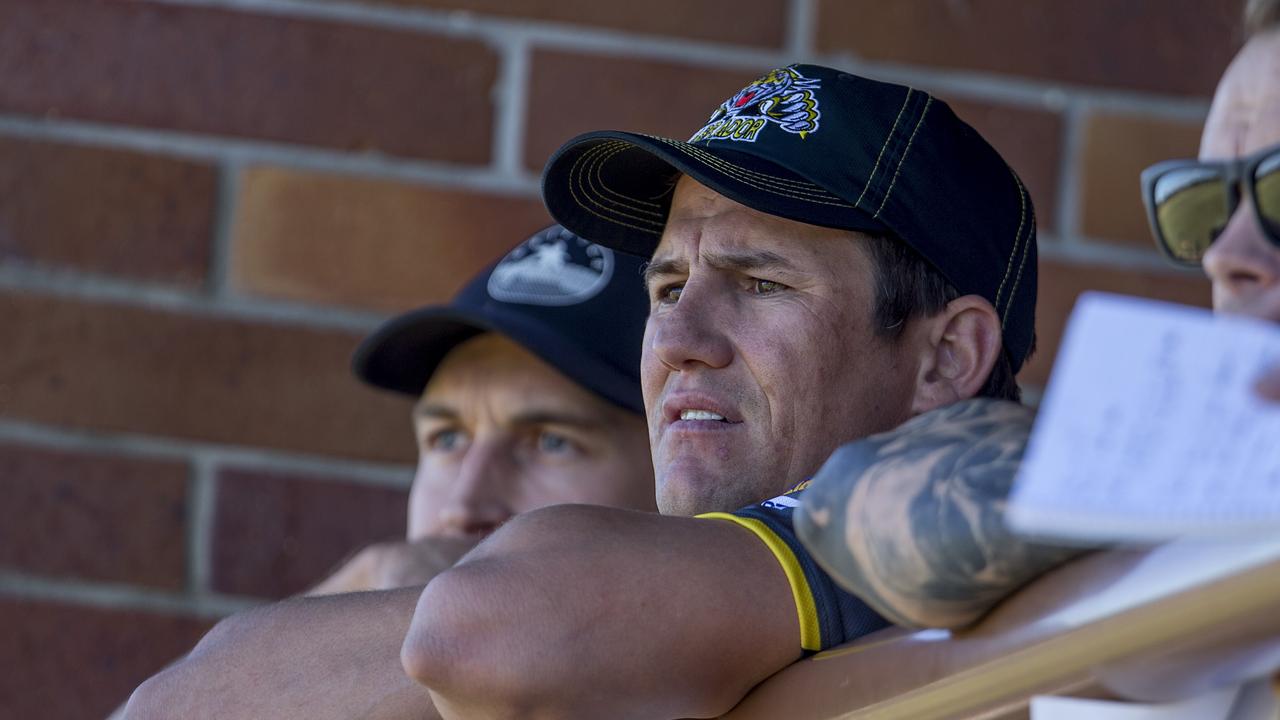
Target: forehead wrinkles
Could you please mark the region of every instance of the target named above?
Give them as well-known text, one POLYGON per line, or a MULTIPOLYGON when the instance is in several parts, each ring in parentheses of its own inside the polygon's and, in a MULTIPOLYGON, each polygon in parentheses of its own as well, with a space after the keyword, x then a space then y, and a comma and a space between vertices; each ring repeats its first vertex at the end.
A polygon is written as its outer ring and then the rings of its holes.
POLYGON ((1280 31, 1255 37, 1242 49, 1226 72, 1215 95, 1202 138, 1200 157, 1204 159, 1219 159, 1244 155, 1280 141, 1280 31))

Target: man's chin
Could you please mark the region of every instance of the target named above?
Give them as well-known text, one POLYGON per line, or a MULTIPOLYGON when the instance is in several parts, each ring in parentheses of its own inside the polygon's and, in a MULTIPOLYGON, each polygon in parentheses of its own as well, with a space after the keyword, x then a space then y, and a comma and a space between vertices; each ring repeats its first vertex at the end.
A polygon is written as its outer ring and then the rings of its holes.
POLYGON ((657 502, 660 512, 665 515, 692 516, 710 512, 732 512, 760 501, 756 496, 754 477, 722 466, 713 470, 701 466, 697 463, 672 464, 660 477, 658 483, 657 502))

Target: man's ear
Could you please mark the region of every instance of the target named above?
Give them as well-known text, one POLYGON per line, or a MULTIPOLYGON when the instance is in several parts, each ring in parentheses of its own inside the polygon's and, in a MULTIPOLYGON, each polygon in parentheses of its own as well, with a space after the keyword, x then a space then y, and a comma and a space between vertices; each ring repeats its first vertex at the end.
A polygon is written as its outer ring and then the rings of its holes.
POLYGON ((966 295, 952 300, 938 315, 917 320, 923 342, 918 346, 921 353, 912 413, 921 413, 975 396, 986 382, 1002 350, 1001 324, 998 314, 986 299, 976 295, 966 295))

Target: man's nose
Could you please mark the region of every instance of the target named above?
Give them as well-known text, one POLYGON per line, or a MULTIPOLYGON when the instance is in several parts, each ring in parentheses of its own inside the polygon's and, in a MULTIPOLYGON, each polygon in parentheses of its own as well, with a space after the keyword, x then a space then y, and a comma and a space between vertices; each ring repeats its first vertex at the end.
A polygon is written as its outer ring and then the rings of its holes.
POLYGON ((719 368, 727 366, 733 359, 733 347, 724 331, 723 323, 728 320, 725 308, 719 308, 715 288, 686 285, 678 301, 652 314, 650 319, 651 329, 649 340, 652 352, 668 369, 679 371, 700 367, 719 368))
POLYGON ((1280 250, 1273 246, 1264 235, 1248 199, 1246 199, 1237 209, 1220 235, 1210 246, 1202 261, 1203 268, 1215 285, 1215 292, 1236 293, 1254 288, 1269 286, 1276 282, 1280 268, 1280 250))
POLYGON ((492 532, 513 515, 512 506, 513 483, 517 481, 509 448, 499 441, 473 443, 458 467, 458 475, 450 485, 438 514, 442 533, 449 536, 484 535, 492 532))

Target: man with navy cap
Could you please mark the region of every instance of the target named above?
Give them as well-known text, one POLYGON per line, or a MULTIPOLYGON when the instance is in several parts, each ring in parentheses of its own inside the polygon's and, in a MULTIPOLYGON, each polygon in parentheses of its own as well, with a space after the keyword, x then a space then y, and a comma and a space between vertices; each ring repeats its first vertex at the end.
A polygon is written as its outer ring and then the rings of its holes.
POLYGON ((556 225, 534 235, 471 281, 450 303, 411 311, 388 321, 361 344, 352 362, 356 375, 373 386, 419 398, 412 420, 420 457, 409 501, 407 542, 381 543, 364 549, 311 592, 321 594, 422 585, 515 514, 556 503, 575 502, 653 510, 652 478, 638 379, 640 338, 647 309, 636 259, 587 242, 556 225))
POLYGON ((1033 347, 1036 274, 1035 216, 1023 184, 992 148, 942 102, 916 90, 805 64, 773 70, 721 104, 687 142, 621 132, 592 132, 569 141, 551 160, 544 175, 544 197, 555 218, 584 237, 652 259, 644 272, 651 302, 641 370, 661 517, 586 506, 549 508, 518 517, 425 589, 402 651, 407 673, 428 687, 444 717, 712 717, 728 711, 753 685, 806 654, 830 647, 887 625, 866 603, 836 587, 797 540, 790 521, 807 479, 839 445, 976 396, 1017 399, 1014 375, 1033 347))
POLYGON ((653 481, 639 382, 641 337, 648 309, 640 272, 642 261, 586 241, 557 225, 539 232, 478 274, 450 303, 417 309, 387 321, 361 344, 353 357, 354 374, 373 386, 418 398, 412 418, 420 456, 411 492, 406 540, 367 547, 311 592, 325 597, 299 598, 236 615, 221 622, 191 654, 143 686, 128 707, 126 717, 313 718, 369 717, 377 711, 417 718, 433 716, 427 692, 404 677, 398 652, 421 586, 517 513, 559 503, 591 503, 651 512, 654 508, 653 481))
POLYGON ((209 645, 240 663, 196 661, 173 673, 147 704, 156 708, 193 685, 235 689, 238 715, 415 717, 423 699, 387 676, 385 644, 402 638, 403 669, 426 688, 443 717, 685 718, 719 716, 762 679, 801 657, 886 625, 863 601, 838 589, 795 538, 790 519, 806 480, 838 446, 971 397, 1018 398, 1014 375, 1034 346, 1035 218, 1029 197, 1016 175, 977 133, 927 93, 804 64, 775 70, 719 105, 688 142, 617 132, 591 133, 571 141, 551 160, 544 177, 544 198, 556 219, 583 238, 651 260, 645 270, 650 312, 643 341, 641 375, 660 515, 582 505, 543 508, 516 516, 418 594, 412 589, 341 596, 340 603, 271 607, 257 627, 233 623, 209 645), (285 668, 266 686, 240 667, 257 651, 272 651, 285 668), (211 680, 206 675, 230 668, 239 674, 211 680))

